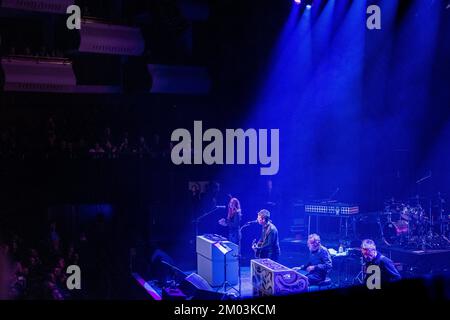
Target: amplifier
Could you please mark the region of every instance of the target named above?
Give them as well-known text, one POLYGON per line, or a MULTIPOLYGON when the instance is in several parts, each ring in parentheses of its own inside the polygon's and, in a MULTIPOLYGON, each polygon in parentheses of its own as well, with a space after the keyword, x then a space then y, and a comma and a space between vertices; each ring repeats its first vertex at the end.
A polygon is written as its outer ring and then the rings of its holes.
POLYGON ((208 235, 204 235, 202 236, 197 236, 196 241, 197 263, 197 268, 198 274, 205 279, 211 286, 216 287, 222 285, 226 281, 231 285, 235 285, 238 283, 239 265, 238 261, 239 251, 238 245, 228 241, 220 241, 225 238, 208 235))

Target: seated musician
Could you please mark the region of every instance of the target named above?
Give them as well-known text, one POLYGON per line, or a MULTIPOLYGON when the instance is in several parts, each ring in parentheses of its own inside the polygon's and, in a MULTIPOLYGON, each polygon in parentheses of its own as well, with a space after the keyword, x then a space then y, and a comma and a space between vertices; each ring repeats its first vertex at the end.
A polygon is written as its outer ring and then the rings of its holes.
POLYGON ((304 265, 300 267, 293 269, 300 270, 306 270, 307 274, 306 275, 309 281, 309 285, 316 285, 322 282, 326 279, 327 275, 332 268, 332 263, 331 256, 327 248, 321 245, 321 241, 319 235, 315 234, 308 235, 307 245, 309 249, 310 253, 308 262, 304 265))
POLYGON ((376 265, 380 267, 381 279, 381 283, 396 281, 401 279, 401 275, 396 268, 392 260, 377 252, 376 246, 373 240, 369 239, 362 240, 361 251, 364 261, 364 280, 365 282, 370 275, 366 271, 368 267, 372 265, 376 265))
POLYGON ((253 249, 257 258, 268 258, 276 262, 279 258, 280 250, 278 235, 278 231, 277 229, 270 219, 270 211, 264 209, 258 212, 257 221, 262 227, 261 238, 256 245, 255 242, 252 246, 253 249))

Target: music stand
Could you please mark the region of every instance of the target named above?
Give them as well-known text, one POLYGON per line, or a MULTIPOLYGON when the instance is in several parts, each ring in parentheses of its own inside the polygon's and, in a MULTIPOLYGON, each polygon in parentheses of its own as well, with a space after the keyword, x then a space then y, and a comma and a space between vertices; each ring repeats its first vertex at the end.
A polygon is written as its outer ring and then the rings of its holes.
POLYGON ((215 291, 220 291, 218 290, 222 289, 224 293, 227 293, 229 287, 233 289, 240 294, 240 292, 233 287, 233 286, 228 283, 227 276, 227 254, 232 251, 232 249, 221 242, 217 242, 213 244, 224 256, 224 280, 220 287, 215 291))
POLYGON ((360 259, 361 269, 358 274, 354 277, 353 282, 353 284, 363 284, 364 282, 364 261, 362 257, 360 259))

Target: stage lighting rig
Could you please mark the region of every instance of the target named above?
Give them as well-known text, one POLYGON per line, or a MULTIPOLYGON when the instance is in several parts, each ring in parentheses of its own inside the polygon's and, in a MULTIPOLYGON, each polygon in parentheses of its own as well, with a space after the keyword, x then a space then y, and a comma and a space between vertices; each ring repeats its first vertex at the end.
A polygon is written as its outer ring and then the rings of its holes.
POLYGON ((311 9, 311 8, 313 4, 313 0, 294 0, 295 3, 299 5, 305 5, 306 10, 307 9, 311 9))

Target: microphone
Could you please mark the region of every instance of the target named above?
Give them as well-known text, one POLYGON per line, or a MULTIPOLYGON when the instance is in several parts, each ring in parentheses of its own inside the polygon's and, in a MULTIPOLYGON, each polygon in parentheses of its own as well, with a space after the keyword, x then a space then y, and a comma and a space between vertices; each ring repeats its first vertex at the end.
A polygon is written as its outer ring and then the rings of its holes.
POLYGON ((228 207, 224 205, 219 205, 221 206, 217 206, 214 208, 219 209, 225 209, 228 207))
POLYGON ((251 221, 247 221, 249 222, 245 223, 245 225, 249 225, 254 224, 259 222, 257 220, 253 220, 251 221))

